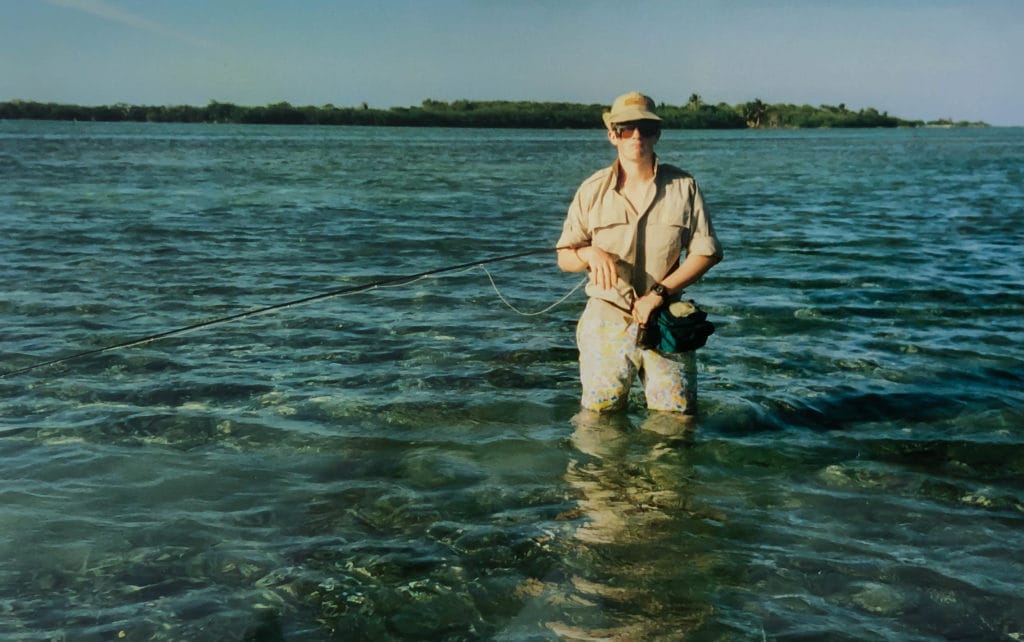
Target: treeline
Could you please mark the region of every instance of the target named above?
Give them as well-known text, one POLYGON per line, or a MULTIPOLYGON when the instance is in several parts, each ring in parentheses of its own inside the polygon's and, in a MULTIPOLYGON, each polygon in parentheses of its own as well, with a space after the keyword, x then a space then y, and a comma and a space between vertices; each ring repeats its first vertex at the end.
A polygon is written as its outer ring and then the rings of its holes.
MULTIPOLYGON (((294 106, 287 102, 255 107, 212 101, 205 106, 143 106, 120 104, 105 106, 88 106, 15 100, 0 103, 0 119, 20 119, 86 121, 324 125, 425 126, 496 128, 583 129, 601 127, 604 105, 555 102, 457 100, 450 102, 427 99, 420 106, 377 109, 364 104, 356 107, 319 106, 294 106)), ((904 120, 870 108, 853 111, 843 105, 814 107, 785 104, 767 104, 757 100, 737 105, 704 103, 699 95, 693 94, 686 106, 660 105, 658 111, 668 129, 701 129, 959 126, 984 124, 945 120, 929 122, 904 120)))

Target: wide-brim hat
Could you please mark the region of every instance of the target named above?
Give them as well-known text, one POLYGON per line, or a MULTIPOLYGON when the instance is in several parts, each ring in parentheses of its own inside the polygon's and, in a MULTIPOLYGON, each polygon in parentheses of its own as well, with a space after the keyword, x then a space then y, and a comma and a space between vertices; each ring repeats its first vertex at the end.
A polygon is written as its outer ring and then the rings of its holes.
POLYGON ((659 121, 663 120, 654 113, 655 104, 652 98, 643 94, 634 91, 622 95, 615 99, 609 111, 604 112, 602 116, 606 127, 610 128, 615 124, 626 122, 646 120, 659 121))

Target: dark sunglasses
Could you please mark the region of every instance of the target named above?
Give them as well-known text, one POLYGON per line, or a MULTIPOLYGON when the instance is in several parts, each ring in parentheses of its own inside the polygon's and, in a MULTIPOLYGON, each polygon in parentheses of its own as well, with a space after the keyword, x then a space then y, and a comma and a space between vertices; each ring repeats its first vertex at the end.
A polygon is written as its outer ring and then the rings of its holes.
POLYGON ((618 138, 628 138, 632 137, 635 131, 639 131, 641 137, 647 138, 652 137, 660 133, 660 124, 651 122, 638 122, 619 125, 614 125, 613 130, 618 138))

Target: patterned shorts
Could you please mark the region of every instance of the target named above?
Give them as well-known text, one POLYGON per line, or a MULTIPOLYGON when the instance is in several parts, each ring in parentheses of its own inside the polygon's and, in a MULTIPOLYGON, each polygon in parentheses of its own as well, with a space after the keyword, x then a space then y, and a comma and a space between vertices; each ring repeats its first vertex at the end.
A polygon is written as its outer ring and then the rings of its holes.
POLYGON ((582 406, 588 410, 605 411, 619 409, 626 405, 633 380, 639 375, 643 386, 648 409, 696 414, 696 360, 693 352, 670 356, 664 356, 655 351, 641 348, 636 346, 637 324, 600 318, 588 308, 577 325, 577 342, 580 353, 580 375, 582 386, 582 406))

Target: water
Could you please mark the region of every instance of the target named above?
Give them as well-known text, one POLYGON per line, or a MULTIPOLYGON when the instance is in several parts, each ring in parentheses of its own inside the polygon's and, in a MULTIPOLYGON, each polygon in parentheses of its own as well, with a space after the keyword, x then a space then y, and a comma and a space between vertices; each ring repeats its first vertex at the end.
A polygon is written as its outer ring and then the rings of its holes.
MULTIPOLYGON (((699 176, 727 255, 691 294, 709 311, 719 330, 699 353, 701 416, 693 427, 643 411, 640 393, 628 414, 597 423, 578 416, 573 324, 583 304, 581 293, 545 315, 521 316, 502 305, 479 268, 284 310, 0 380, 0 638, 7 640, 863 640, 1024 639, 1024 330, 1024 130, 665 132, 659 154, 699 176)), ((612 159, 600 132, 363 129, 5 122, 0 124, 0 307, 2 371, 294 298, 553 244, 573 190, 586 175, 612 159)), ((549 254, 489 266, 502 294, 525 311, 544 309, 574 287, 579 277, 558 272, 549 254)))

